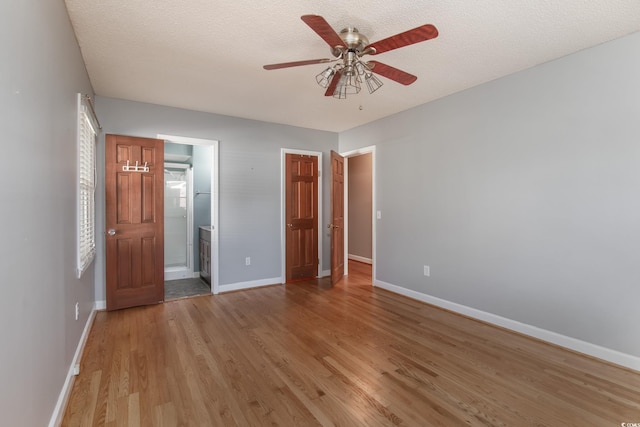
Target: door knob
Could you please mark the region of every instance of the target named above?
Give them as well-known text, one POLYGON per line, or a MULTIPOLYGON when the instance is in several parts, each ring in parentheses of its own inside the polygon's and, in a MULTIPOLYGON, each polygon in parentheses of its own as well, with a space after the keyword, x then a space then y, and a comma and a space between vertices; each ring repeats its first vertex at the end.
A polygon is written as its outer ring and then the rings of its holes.
POLYGON ((293 226, 293 224, 290 223, 286 225, 289 227, 290 228, 294 227, 293 226))
POLYGON ((107 232, 108 235, 110 236, 114 236, 116 234, 116 230, 114 229, 109 229, 107 232))

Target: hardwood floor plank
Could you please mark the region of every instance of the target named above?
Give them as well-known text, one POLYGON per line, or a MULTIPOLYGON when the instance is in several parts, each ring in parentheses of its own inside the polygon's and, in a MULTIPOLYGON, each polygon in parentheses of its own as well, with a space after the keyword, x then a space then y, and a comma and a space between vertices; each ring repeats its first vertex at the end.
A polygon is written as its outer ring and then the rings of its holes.
POLYGON ((178 422, 178 419, 175 407, 172 402, 169 402, 155 407, 153 411, 152 421, 151 424, 140 424, 143 425, 151 425, 159 427, 172 427, 180 425, 178 422))
POLYGON ((640 373, 611 364, 371 286, 371 266, 350 261, 348 277, 332 288, 325 279, 179 300, 153 306, 98 313, 86 345, 79 375, 75 381, 63 422, 63 426, 335 426, 601 426, 640 421, 640 373))
POLYGON ((86 398, 87 408, 78 412, 80 418, 77 425, 85 426, 89 426, 93 425, 93 421, 98 402, 98 393, 102 375, 100 371, 96 371, 91 374, 90 379, 88 393, 84 394, 86 398))

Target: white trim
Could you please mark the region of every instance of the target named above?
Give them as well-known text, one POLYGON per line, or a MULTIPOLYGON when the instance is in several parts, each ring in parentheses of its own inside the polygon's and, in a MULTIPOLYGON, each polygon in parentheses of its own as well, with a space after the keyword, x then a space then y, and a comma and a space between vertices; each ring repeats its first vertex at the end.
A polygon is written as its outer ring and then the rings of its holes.
POLYGON ((331 276, 331 271, 330 269, 328 270, 322 270, 321 275, 320 273, 320 278, 327 277, 331 276))
POLYGON ((211 290, 213 294, 217 294, 219 291, 219 275, 220 271, 219 254, 219 200, 220 193, 219 180, 219 142, 215 140, 213 147, 213 161, 212 166, 216 172, 211 175, 211 201, 212 225, 211 236, 212 240, 211 244, 212 260, 211 290))
POLYGON ((106 300, 99 300, 94 303, 94 309, 97 311, 102 311, 106 310, 106 300))
POLYGON ((392 292, 476 319, 514 331, 581 353, 612 363, 640 371, 640 357, 634 356, 550 331, 487 312, 408 289, 381 281, 375 280, 373 285, 392 292))
POLYGON ((371 258, 362 257, 357 255, 349 254, 348 257, 349 260, 352 260, 368 264, 372 264, 372 262, 373 262, 371 258))
POLYGON ((255 280, 251 281, 234 283, 232 284, 220 285, 219 292, 228 292, 232 291, 249 289, 254 288, 261 287, 265 286, 278 285, 282 284, 280 277, 273 277, 275 278, 255 280))
MULTIPOLYGON (((343 254, 344 258, 343 263, 343 274, 348 276, 349 272, 348 254, 349 250, 349 172, 349 164, 348 157, 343 156, 343 254)), ((331 196, 331 203, 333 203, 333 199, 331 196)), ((331 185, 333 184, 331 176, 331 185)), ((333 210, 330 214, 333 215, 333 210)))
MULTIPOLYGON (((370 264, 372 264, 372 281, 375 282, 377 276, 376 257, 377 249, 376 251, 377 229, 376 209, 377 203, 376 190, 377 186, 376 179, 376 146, 374 145, 340 153, 345 159, 365 154, 372 153, 372 167, 371 171, 372 187, 372 210, 371 214, 372 236, 372 256, 370 264)), ((348 209, 348 162, 345 162, 344 195, 344 248, 345 258, 344 262, 345 266, 345 275, 348 275, 348 218, 349 214, 348 209)))
POLYGON ((79 373, 81 358, 97 311, 95 303, 94 307, 88 317, 73 358, 64 383, 59 395, 57 402, 49 422, 49 427, 59 426, 61 424, 64 414, 73 386, 75 380, 75 376, 79 373))
POLYGON ((219 291, 219 197, 220 192, 219 188, 219 140, 213 140, 162 134, 157 134, 157 138, 166 140, 173 143, 213 147, 212 160, 211 183, 211 224, 213 228, 211 232, 211 257, 212 263, 211 288, 212 294, 217 294, 219 291))
MULTIPOLYGON (((319 260, 318 269, 319 274, 323 264, 323 228, 322 224, 323 220, 323 187, 322 183, 324 178, 322 172, 323 156, 322 152, 304 150, 281 148, 281 274, 280 283, 286 283, 286 175, 286 154, 293 154, 306 155, 318 157, 318 198, 317 202, 318 212, 318 258, 319 260)), ((318 274, 318 278, 323 277, 318 274)))

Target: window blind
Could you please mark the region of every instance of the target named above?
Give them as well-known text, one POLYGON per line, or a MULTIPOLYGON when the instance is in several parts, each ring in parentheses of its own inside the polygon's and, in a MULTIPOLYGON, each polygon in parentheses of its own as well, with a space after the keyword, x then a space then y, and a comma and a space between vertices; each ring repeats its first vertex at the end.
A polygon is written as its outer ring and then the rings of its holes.
POLYGON ((78 279, 84 272, 94 259, 96 252, 95 229, 95 200, 96 178, 96 144, 97 128, 90 109, 83 95, 78 93, 78 121, 77 128, 78 160, 78 197, 78 213, 77 270, 78 279))

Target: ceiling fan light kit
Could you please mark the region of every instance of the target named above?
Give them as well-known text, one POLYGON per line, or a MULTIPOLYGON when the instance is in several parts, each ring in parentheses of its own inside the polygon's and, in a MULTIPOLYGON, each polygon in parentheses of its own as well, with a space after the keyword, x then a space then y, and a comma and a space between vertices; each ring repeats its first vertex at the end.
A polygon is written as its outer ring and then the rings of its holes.
POLYGON ((316 80, 318 84, 319 85, 324 88, 327 88, 331 81, 335 73, 335 71, 333 67, 329 67, 316 76, 316 80))
POLYGON ((365 82, 367 86, 369 93, 371 94, 381 87, 384 83, 374 75, 371 73, 368 74, 365 74, 365 82))
POLYGON ((320 59, 265 65, 264 69, 269 70, 332 62, 337 62, 316 75, 316 81, 321 88, 326 88, 325 95, 341 99, 360 92, 363 80, 370 94, 374 92, 382 86, 383 82, 374 75, 375 73, 388 78, 404 85, 412 84, 418 78, 408 73, 377 61, 364 61, 360 59, 365 55, 374 55, 438 37, 438 31, 433 25, 427 24, 370 44, 368 39, 353 27, 343 29, 339 34, 335 32, 322 16, 314 15, 304 15, 300 18, 325 41, 330 47, 331 52, 335 59, 320 59))
POLYGON ((343 63, 338 63, 329 67, 316 76, 317 84, 324 88, 327 88, 337 71, 341 71, 341 76, 333 93, 333 97, 340 99, 345 99, 348 94, 356 94, 360 92, 363 80, 370 94, 374 92, 382 86, 383 82, 376 77, 372 72, 373 66, 360 60, 356 53, 348 51, 339 54, 344 61, 343 63))

